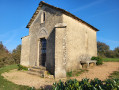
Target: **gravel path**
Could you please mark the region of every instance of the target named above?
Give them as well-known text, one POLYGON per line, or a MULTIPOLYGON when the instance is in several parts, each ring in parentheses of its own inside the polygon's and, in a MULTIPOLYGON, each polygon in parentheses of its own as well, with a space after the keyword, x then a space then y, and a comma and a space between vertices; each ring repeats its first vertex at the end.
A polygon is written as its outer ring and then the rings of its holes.
POLYGON ((107 79, 110 74, 114 71, 119 71, 119 62, 104 62, 104 64, 100 66, 96 66, 92 68, 87 69, 90 71, 82 73, 80 76, 74 77, 71 79, 77 78, 77 80, 82 80, 84 78, 91 78, 89 79, 100 78, 98 79, 103 80, 107 79))
MULTIPOLYGON (((28 74, 27 73, 23 71, 11 70, 10 72, 6 72, 1 75, 8 80, 20 85, 26 85, 31 87, 40 88, 42 86, 48 85, 52 85, 53 83, 54 82, 59 80, 56 80, 47 78, 43 79, 45 78, 41 78, 37 76, 28 74)), ((71 77, 71 79, 77 78, 75 79, 80 80, 84 78, 89 78, 91 79, 98 78, 102 80, 103 80, 107 79, 111 72, 112 73, 114 71, 118 71, 119 69, 119 62, 105 62, 104 64, 100 66, 96 66, 92 68, 87 69, 90 71, 84 73, 79 76, 75 77, 71 77)), ((67 80, 65 79, 67 78, 63 79, 63 80, 67 80)))

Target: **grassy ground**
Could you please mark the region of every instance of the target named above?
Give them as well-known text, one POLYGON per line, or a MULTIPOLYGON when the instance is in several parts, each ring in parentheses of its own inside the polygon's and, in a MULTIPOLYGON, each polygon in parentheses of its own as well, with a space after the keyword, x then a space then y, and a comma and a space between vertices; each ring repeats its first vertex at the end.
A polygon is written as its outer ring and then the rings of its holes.
POLYGON ((1 76, 2 73, 7 72, 10 70, 18 68, 17 67, 17 65, 11 65, 4 67, 0 68, 0 90, 33 90, 33 89, 27 86, 18 85, 6 80, 6 78, 5 80, 3 76, 1 76))
POLYGON ((103 61, 106 62, 119 62, 119 58, 103 58, 103 61))
POLYGON ((110 78, 114 78, 119 79, 119 71, 115 71, 108 77, 110 78))
MULTIPOLYGON (((103 58, 103 61, 106 62, 119 62, 119 58, 103 58)), ((109 78, 115 78, 119 79, 119 71, 114 71, 114 72, 110 74, 109 78)))
POLYGON ((79 69, 81 70, 67 72, 66 75, 67 73, 67 77, 69 77, 78 76, 84 72, 85 72, 89 71, 85 69, 79 69))
MULTIPOLYGON (((103 61, 106 62, 119 62, 119 58, 103 58, 103 61)), ((110 78, 115 78, 119 79, 119 71, 115 71, 112 73, 111 74, 109 77, 110 78)))

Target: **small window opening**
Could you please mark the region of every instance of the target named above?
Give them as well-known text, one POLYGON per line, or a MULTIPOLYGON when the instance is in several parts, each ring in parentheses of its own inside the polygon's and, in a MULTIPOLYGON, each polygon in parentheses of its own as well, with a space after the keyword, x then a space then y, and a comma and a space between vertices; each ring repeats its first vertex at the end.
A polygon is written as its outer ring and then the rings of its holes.
POLYGON ((43 20, 45 23, 45 12, 43 12, 43 20))
POLYGON ((45 17, 45 13, 44 11, 41 15, 41 23, 44 23, 46 18, 45 17))

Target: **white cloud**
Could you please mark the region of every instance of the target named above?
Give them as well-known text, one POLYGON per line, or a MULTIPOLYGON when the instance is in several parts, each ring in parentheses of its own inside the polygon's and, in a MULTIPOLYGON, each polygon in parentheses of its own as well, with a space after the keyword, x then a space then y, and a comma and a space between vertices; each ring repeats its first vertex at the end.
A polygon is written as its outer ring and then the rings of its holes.
POLYGON ((95 0, 95 1, 85 5, 81 7, 79 7, 75 9, 69 10, 72 12, 77 12, 91 7, 101 3, 105 1, 106 0, 95 0))
POLYGON ((90 18, 98 16, 100 16, 114 12, 115 12, 119 11, 119 9, 114 9, 107 11, 95 14, 91 16, 90 17, 90 18))

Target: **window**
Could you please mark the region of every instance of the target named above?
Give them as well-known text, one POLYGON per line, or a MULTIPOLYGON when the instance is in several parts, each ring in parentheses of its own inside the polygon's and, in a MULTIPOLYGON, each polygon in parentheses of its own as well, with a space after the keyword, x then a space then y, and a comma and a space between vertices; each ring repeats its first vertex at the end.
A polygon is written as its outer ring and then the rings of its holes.
POLYGON ((45 21, 45 13, 44 11, 41 15, 41 23, 44 23, 45 21))
POLYGON ((45 23, 45 12, 43 12, 43 20, 45 23))
POLYGON ((41 51, 42 53, 46 53, 46 40, 47 39, 43 38, 41 40, 41 51))

